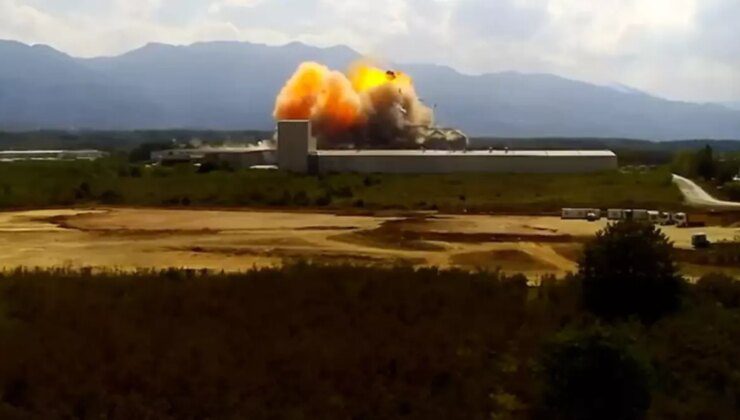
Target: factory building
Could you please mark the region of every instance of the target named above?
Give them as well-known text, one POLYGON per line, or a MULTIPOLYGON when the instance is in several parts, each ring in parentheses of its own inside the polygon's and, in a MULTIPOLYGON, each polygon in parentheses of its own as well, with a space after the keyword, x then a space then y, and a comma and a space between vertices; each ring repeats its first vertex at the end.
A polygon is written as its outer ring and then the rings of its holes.
POLYGON ((611 151, 606 150, 594 151, 562 151, 454 150, 317 150, 316 141, 311 135, 310 121, 290 120, 278 122, 278 167, 283 170, 304 173, 352 172, 363 173, 551 173, 589 173, 614 170, 618 167, 617 156, 611 151))

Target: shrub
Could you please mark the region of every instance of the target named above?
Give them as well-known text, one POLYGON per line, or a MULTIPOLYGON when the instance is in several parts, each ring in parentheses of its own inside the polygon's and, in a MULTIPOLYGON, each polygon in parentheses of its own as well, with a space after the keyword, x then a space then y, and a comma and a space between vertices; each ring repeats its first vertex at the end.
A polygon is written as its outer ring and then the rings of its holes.
POLYGON ((110 189, 102 192, 99 197, 99 201, 103 204, 119 204, 123 202, 123 198, 120 193, 110 189))
POLYGON ((327 194, 321 196, 316 199, 316 205, 319 206, 323 207, 328 206, 332 203, 332 197, 331 195, 327 193, 327 194))
POLYGON ((626 420, 644 418, 650 403, 650 374, 649 365, 636 356, 623 342, 600 330, 594 330, 575 334, 564 333, 547 348, 541 360, 543 391, 540 410, 543 418, 578 420, 603 419, 626 420))
POLYGON ((310 200, 307 194, 303 191, 299 191, 294 194, 292 200, 292 204, 298 206, 307 206, 310 204, 310 200))
POLYGON ((656 227, 651 224, 628 221, 614 224, 597 233, 596 238, 586 245, 579 269, 583 290, 583 303, 586 309, 607 320, 617 320, 636 316, 646 323, 653 322, 679 308, 683 282, 672 256, 674 248, 666 236, 656 227))
POLYGON ((740 201, 740 182, 732 182, 725 185, 724 190, 725 193, 730 200, 736 201, 740 201))
POLYGON ((201 174, 205 174, 210 173, 219 169, 219 168, 216 162, 212 162, 208 161, 201 164, 198 168, 197 173, 201 174))
POLYGON ((721 273, 711 273, 704 276, 698 281, 696 286, 699 292, 704 295, 728 308, 735 308, 740 307, 740 282, 732 277, 721 273))

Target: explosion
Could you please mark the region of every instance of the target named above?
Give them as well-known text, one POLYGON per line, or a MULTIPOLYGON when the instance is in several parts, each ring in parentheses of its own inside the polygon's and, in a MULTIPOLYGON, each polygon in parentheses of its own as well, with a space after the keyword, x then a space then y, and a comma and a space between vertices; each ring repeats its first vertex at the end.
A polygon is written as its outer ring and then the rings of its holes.
POLYGON ((424 143, 424 134, 433 122, 433 111, 421 102, 417 95, 411 78, 403 72, 386 71, 364 63, 355 63, 346 75, 314 62, 306 62, 301 65, 285 85, 277 98, 274 113, 274 119, 307 119, 312 122, 313 133, 324 147, 339 147, 346 145, 365 147, 407 147, 424 143))

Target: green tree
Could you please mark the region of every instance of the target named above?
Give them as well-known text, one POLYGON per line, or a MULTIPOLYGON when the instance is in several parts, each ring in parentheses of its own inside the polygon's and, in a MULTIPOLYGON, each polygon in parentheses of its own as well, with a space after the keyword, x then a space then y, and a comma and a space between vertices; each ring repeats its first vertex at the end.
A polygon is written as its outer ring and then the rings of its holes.
POLYGON ((690 178, 696 176, 696 171, 695 158, 697 153, 690 151, 679 151, 674 155, 673 160, 671 164, 671 171, 673 172, 690 178))
POLYGON ((650 403, 650 380, 651 374, 649 365, 635 355, 623 341, 599 330, 575 333, 564 333, 546 348, 540 363, 543 382, 543 391, 539 413, 541 418, 554 419, 583 420, 634 420, 644 418, 650 403))
POLYGON ((701 295, 708 297, 713 301, 720 304, 725 307, 732 308, 740 308, 740 281, 723 273, 709 273, 700 278, 695 287, 701 295))
POLYGON ((712 179, 715 175, 717 170, 717 165, 713 153, 711 146, 707 145, 701 150, 697 153, 695 162, 696 168, 696 174, 706 180, 712 179))
POLYGON ((659 229, 651 224, 632 221, 625 221, 610 225, 596 234, 596 238, 586 245, 579 269, 579 273, 582 281, 583 303, 586 309, 607 320, 625 319, 634 316, 647 323, 654 322, 663 316, 676 310, 680 304, 683 282, 673 258, 673 245, 659 229))
POLYGON ((162 142, 156 143, 145 143, 141 144, 132 150, 129 154, 129 162, 140 162, 149 161, 151 158, 151 153, 155 151, 164 150, 169 149, 173 147, 172 143, 162 142))
POLYGON ((717 163, 716 174, 715 173, 718 184, 724 184, 732 181, 735 176, 739 174, 740 168, 740 161, 736 158, 727 157, 717 163))

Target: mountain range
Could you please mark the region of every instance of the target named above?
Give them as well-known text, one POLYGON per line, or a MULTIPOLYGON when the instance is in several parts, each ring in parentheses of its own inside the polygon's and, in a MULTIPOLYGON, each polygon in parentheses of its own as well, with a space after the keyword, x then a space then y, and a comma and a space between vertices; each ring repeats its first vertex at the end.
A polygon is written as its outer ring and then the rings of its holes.
MULTIPOLYGON (((298 43, 276 46, 237 42, 211 42, 180 46, 154 43, 115 57, 76 58, 44 45, 29 46, 15 41, 0 41, 0 130, 71 129, 115 130, 181 128, 228 130, 243 129, 271 129, 274 125, 271 114, 277 92, 301 61, 319 61, 333 68, 343 69, 363 56, 347 47, 318 48, 298 43)), ((424 64, 405 64, 398 67, 412 76, 422 100, 434 107, 439 124, 457 127, 474 136, 527 137, 610 137, 670 140, 707 138, 740 140, 740 104, 701 104, 666 100, 623 85, 600 86, 547 74, 528 74, 513 72, 467 75, 448 67, 424 64)))

